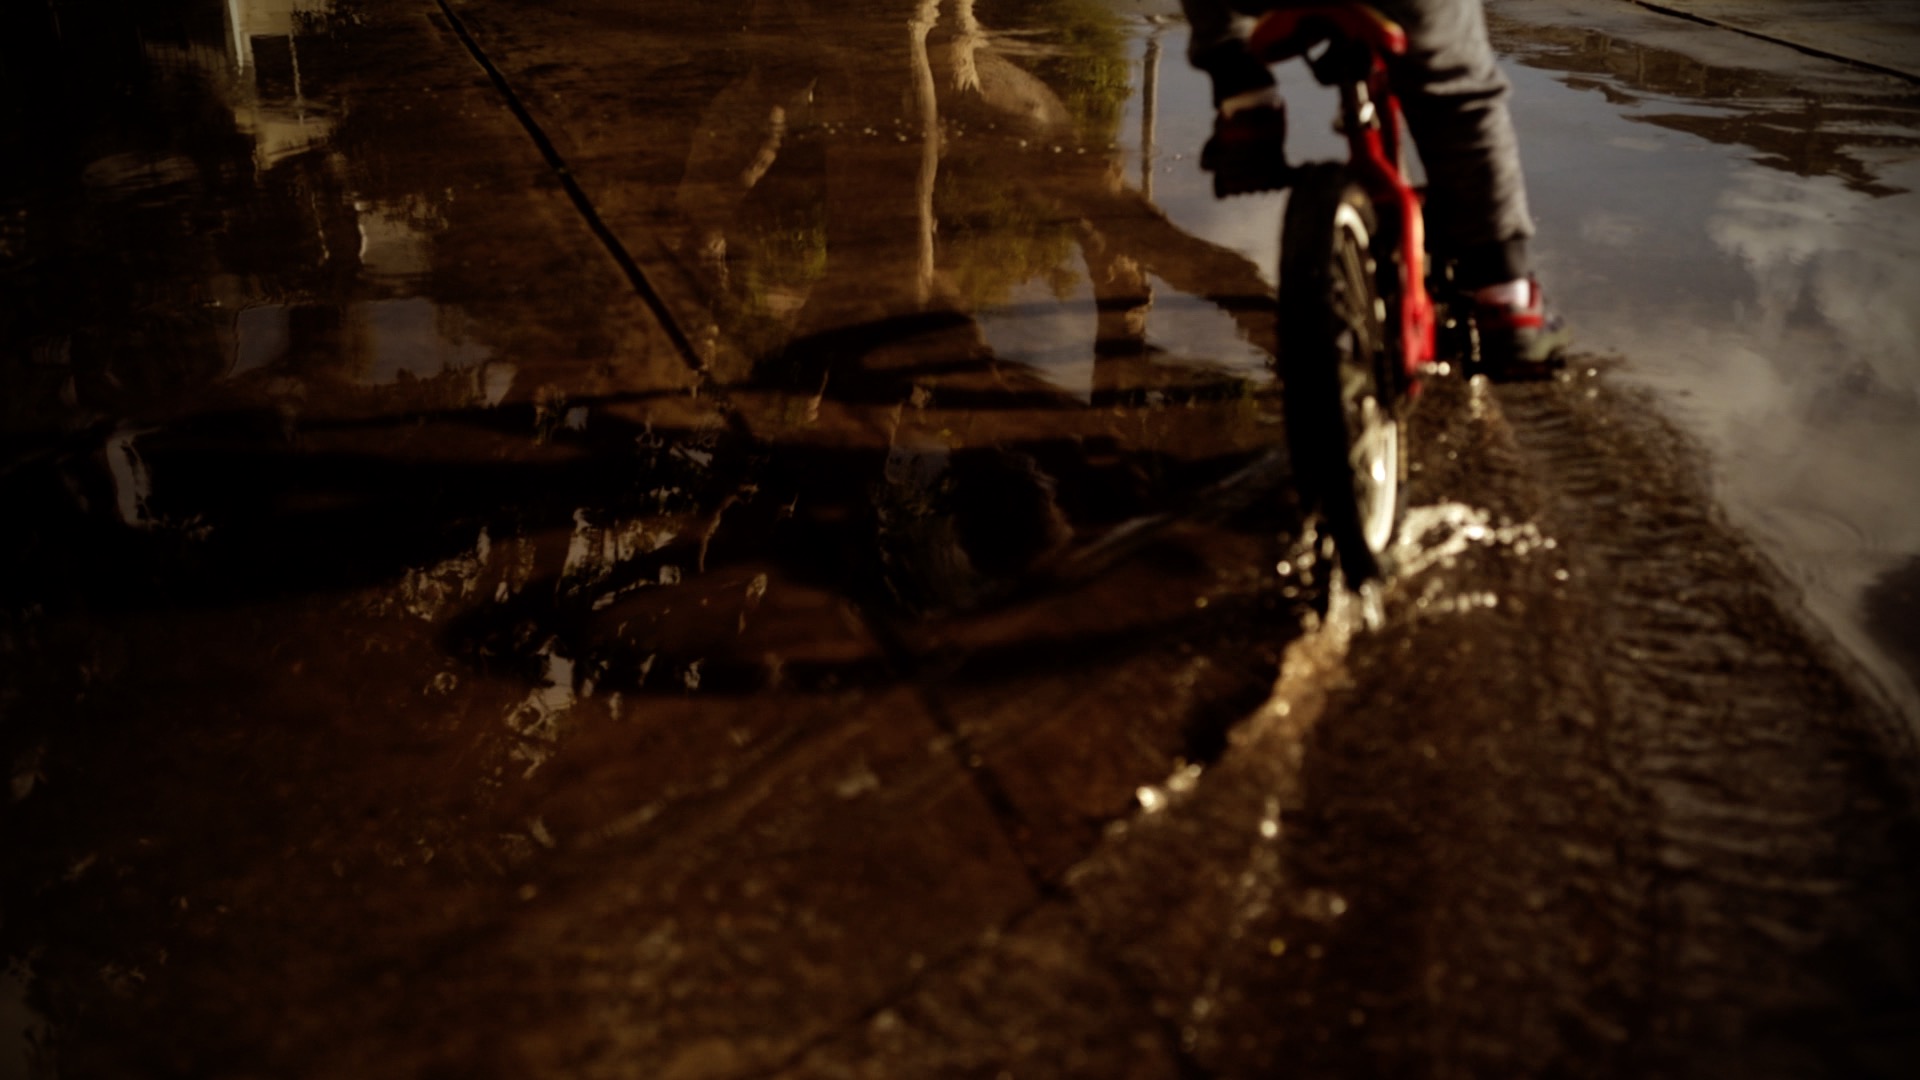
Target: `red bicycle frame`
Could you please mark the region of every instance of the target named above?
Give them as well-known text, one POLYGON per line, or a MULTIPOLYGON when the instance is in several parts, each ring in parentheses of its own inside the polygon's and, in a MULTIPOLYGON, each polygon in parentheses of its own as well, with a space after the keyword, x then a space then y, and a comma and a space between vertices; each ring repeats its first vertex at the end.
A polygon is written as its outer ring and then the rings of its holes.
POLYGON ((1367 62, 1364 77, 1337 79, 1342 102, 1342 129, 1350 145, 1350 167, 1376 206, 1389 212, 1397 222, 1396 266, 1398 271, 1396 343, 1408 395, 1419 393, 1419 377, 1436 358, 1436 311, 1426 286, 1425 236, 1420 196, 1403 174, 1402 109, 1390 82, 1386 57, 1404 55, 1408 46, 1404 29, 1367 4, 1331 4, 1277 7, 1260 18, 1249 37, 1252 54, 1270 63, 1304 54, 1323 41, 1350 42, 1364 48, 1367 62))

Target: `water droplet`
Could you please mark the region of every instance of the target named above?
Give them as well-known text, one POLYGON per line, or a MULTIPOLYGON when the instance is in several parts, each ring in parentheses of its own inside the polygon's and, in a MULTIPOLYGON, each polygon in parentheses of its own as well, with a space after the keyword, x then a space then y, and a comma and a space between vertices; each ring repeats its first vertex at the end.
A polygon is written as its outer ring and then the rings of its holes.
POLYGON ((1204 770, 1200 764, 1187 764, 1179 768, 1169 778, 1166 784, 1167 791, 1178 793, 1184 793, 1192 791, 1195 787, 1198 779, 1204 770))
POLYGON ((1385 623, 1383 593, 1377 581, 1368 581, 1361 586, 1359 612, 1363 626, 1370 632, 1378 632, 1385 623))
POLYGON ((557 846, 557 842, 541 817, 536 816, 530 819, 527 824, 529 835, 541 846, 550 850, 557 846))
POLYGON ((880 787, 880 780, 865 761, 857 761, 850 773, 835 786, 835 795, 844 800, 849 800, 880 787))

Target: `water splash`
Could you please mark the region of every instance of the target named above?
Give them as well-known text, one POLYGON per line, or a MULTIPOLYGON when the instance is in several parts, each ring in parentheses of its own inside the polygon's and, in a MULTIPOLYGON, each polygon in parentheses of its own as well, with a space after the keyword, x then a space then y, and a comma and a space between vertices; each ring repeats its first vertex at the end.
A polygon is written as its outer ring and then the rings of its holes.
POLYGON ((442 617, 451 604, 477 595, 488 572, 492 554, 492 542, 488 531, 483 526, 472 549, 450 557, 430 567, 409 569, 397 587, 389 594, 378 598, 371 606, 373 614, 384 615, 394 612, 431 623, 442 617))
POLYGON ((1410 578, 1435 567, 1449 568, 1466 552, 1476 547, 1503 547, 1524 558, 1538 550, 1555 550, 1559 543, 1553 538, 1544 536, 1534 523, 1494 522, 1489 511, 1454 502, 1412 508, 1407 513, 1394 548, 1394 556, 1403 578, 1410 578))
POLYGON ((522 778, 530 778, 552 755, 560 737, 563 723, 579 699, 575 689, 575 665, 572 659, 556 652, 550 641, 538 655, 544 659, 545 669, 542 681, 525 698, 507 710, 506 723, 518 738, 510 756, 514 761, 526 763, 522 778))
POLYGON ((151 429, 121 428, 108 437, 103 448, 115 495, 115 506, 121 520, 130 527, 142 530, 150 529, 156 525, 149 506, 152 491, 151 475, 135 441, 141 436, 150 433, 151 429))
POLYGON ((1195 790, 1204 768, 1201 764, 1181 762, 1161 785, 1146 785, 1137 789, 1135 799, 1143 813, 1152 814, 1164 809, 1195 790))

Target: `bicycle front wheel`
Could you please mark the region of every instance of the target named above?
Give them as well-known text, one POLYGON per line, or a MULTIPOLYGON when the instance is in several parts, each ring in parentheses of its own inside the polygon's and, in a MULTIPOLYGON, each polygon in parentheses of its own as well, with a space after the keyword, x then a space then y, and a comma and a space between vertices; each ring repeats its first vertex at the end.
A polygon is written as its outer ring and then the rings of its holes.
POLYGON ((1302 169, 1295 180, 1283 224, 1279 289, 1280 363, 1288 443, 1296 478, 1310 510, 1317 510, 1351 585, 1384 576, 1387 552, 1404 506, 1402 431, 1390 365, 1393 361, 1382 270, 1376 256, 1378 220, 1371 198, 1341 167, 1329 165, 1302 169))

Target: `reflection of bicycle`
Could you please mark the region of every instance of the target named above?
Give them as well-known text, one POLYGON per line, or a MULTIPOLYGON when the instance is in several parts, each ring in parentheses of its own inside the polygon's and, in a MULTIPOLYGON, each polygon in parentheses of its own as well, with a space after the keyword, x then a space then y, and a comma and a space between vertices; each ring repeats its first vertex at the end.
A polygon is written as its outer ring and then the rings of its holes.
POLYGON ((1261 17, 1249 39, 1250 52, 1269 64, 1302 55, 1318 81, 1340 90, 1339 129, 1349 141, 1349 161, 1308 164, 1285 174, 1292 191, 1283 223, 1278 300, 1288 444, 1300 490, 1310 509, 1316 509, 1351 584, 1378 577, 1403 507, 1406 461, 1404 410, 1419 390, 1419 379, 1437 360, 1439 315, 1430 293, 1420 197, 1403 172, 1404 129, 1400 105, 1389 81, 1385 58, 1404 53, 1407 39, 1399 26, 1365 4, 1329 4, 1281 7, 1261 17))

